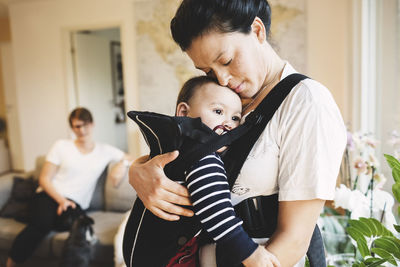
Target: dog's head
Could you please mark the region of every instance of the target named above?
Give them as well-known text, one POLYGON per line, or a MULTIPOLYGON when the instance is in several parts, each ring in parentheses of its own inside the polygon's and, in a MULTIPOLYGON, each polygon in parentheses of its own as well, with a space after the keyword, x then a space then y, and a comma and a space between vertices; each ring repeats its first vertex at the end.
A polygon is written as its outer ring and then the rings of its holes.
POLYGON ((72 226, 71 233, 73 233, 75 239, 84 240, 90 243, 94 243, 97 240, 94 234, 93 228, 92 225, 94 224, 94 220, 90 217, 86 215, 80 215, 74 222, 72 226))

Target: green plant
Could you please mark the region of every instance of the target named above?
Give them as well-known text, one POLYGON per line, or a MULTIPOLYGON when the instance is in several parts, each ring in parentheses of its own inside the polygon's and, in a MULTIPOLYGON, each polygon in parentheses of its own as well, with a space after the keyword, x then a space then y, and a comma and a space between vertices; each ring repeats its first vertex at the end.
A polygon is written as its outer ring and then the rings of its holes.
MULTIPOLYGON (((400 261, 400 239, 387 229, 384 225, 374 218, 360 218, 357 220, 350 220, 349 225, 346 229, 347 232, 357 245, 357 250, 361 254, 361 259, 357 259, 353 266, 353 267, 376 266, 383 266, 382 264, 388 262, 393 265, 398 266, 398 262, 400 261)), ((400 162, 392 156, 385 154, 385 157, 392 170, 392 175, 395 183, 392 187, 393 194, 396 200, 400 203, 400 162)), ((400 233, 400 225, 394 225, 395 230, 400 233)))
MULTIPOLYGON (((399 203, 400 201, 400 162, 394 157, 390 155, 386 154, 384 154, 385 157, 388 163, 392 170, 392 176, 394 180, 394 183, 392 187, 392 191, 395 198, 399 203)), ((398 213, 400 216, 400 207, 398 207, 398 213)))
MULTIPOLYGON (((349 220, 349 226, 346 230, 349 235, 357 243, 357 249, 361 255, 361 259, 357 259, 353 266, 353 267, 374 266, 381 266, 383 263, 388 262, 393 265, 397 266, 396 260, 400 261, 400 240, 396 237, 376 219, 372 218, 360 218, 357 220, 349 220)), ((396 225, 395 227, 398 232, 400 227, 396 225)))

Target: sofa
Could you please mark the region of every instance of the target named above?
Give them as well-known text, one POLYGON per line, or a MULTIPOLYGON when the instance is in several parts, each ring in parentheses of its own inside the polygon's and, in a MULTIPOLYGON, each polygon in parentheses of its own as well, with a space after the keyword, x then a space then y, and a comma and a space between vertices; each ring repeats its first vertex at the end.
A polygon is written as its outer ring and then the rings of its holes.
MULTIPOLYGON (((129 183, 127 174, 117 188, 113 186, 110 179, 107 179, 109 170, 114 163, 110 163, 99 179, 88 210, 88 215, 94 219, 95 223, 93 227, 96 236, 98 240, 93 247, 90 267, 110 267, 114 266, 114 237, 127 211, 131 208, 136 197, 136 193, 129 183)), ((68 236, 68 232, 51 232, 45 239, 27 262, 17 266, 26 267, 53 267, 58 266, 60 257, 64 242, 68 236)), ((5 266, 5 262, 12 243, 17 234, 24 228, 25 224, 11 218, 0 217, 0 266, 5 266)), ((10 196, 12 189, 14 175, 11 174, 0 177, 0 208, 5 205, 10 196)), ((32 177, 37 180, 44 161, 44 157, 39 157, 36 161, 36 167, 34 171, 21 175, 24 177, 32 177)))

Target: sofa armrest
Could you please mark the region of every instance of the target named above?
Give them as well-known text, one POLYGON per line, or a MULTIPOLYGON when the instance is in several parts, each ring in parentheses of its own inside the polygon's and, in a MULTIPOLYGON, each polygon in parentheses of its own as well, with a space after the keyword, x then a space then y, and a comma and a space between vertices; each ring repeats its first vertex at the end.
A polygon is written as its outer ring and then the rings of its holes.
POLYGON ((0 178, 0 209, 3 207, 9 198, 10 197, 13 183, 13 178, 15 174, 13 174, 11 173, 0 178))

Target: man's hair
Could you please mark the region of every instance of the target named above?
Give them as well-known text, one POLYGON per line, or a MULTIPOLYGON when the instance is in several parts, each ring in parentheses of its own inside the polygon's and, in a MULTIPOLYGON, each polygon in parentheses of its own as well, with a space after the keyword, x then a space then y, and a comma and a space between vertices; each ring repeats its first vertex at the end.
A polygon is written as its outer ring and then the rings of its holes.
POLYGON ((188 103, 192 97, 193 97, 197 89, 201 86, 208 83, 214 83, 218 85, 216 78, 202 75, 204 76, 197 76, 192 78, 185 82, 180 91, 178 95, 177 101, 176 105, 177 105, 182 102, 184 102, 188 103))
POLYGON ((181 48, 184 51, 189 48, 194 39, 203 34, 213 31, 217 31, 223 33, 235 32, 248 33, 251 31, 251 26, 256 16, 259 17, 264 24, 267 36, 269 35, 271 20, 271 10, 267 0, 183 0, 170 24, 171 31, 173 39, 181 48))
POLYGON ((72 128, 72 121, 73 119, 77 119, 82 121, 86 123, 92 123, 93 121, 92 115, 91 114, 89 110, 83 107, 80 107, 76 108, 70 113, 69 118, 69 123, 72 128))

